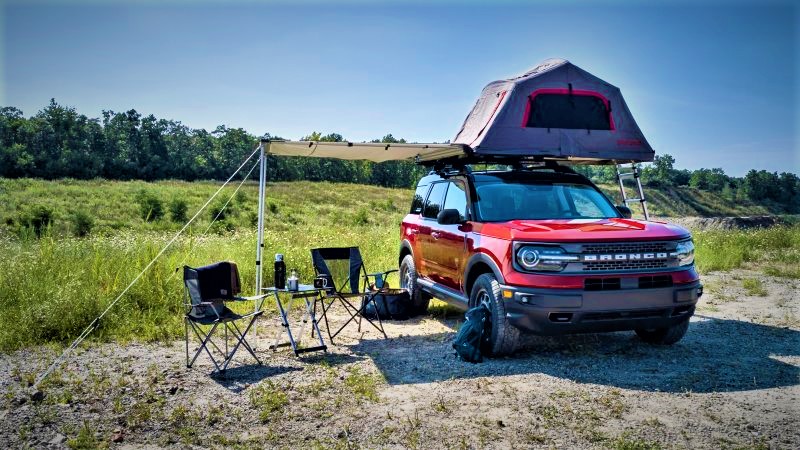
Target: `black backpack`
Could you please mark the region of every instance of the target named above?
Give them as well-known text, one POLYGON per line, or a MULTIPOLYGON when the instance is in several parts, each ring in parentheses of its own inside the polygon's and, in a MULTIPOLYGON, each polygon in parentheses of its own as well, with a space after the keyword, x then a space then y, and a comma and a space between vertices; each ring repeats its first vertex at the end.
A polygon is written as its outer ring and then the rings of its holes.
POLYGON ((490 318, 491 312, 485 305, 481 305, 468 310, 465 315, 465 321, 460 328, 452 345, 455 350, 458 357, 467 362, 478 363, 483 361, 483 357, 481 351, 488 344, 490 333, 490 318))

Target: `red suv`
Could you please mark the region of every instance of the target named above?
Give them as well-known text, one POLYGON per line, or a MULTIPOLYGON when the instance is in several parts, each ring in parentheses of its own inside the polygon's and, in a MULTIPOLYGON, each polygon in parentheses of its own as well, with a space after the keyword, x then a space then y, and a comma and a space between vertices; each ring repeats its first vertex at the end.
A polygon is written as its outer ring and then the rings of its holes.
POLYGON ((401 224, 400 269, 401 285, 411 291, 415 309, 425 311, 432 296, 464 309, 486 303, 491 311, 490 355, 510 354, 515 350, 521 331, 543 335, 592 332, 633 330, 647 343, 672 344, 682 339, 703 289, 694 265, 694 246, 689 232, 681 227, 663 222, 632 220, 629 208, 615 205, 588 179, 565 166, 550 164, 540 167, 477 171, 462 168, 432 172, 419 181, 409 213, 401 224))

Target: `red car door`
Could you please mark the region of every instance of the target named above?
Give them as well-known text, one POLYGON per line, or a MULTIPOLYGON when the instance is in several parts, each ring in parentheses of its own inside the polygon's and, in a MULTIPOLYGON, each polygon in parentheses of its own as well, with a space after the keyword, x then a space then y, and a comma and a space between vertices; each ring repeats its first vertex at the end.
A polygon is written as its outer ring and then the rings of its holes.
POLYGON ((436 217, 441 210, 448 182, 442 181, 433 184, 423 207, 420 224, 416 238, 418 244, 416 249, 420 267, 417 268, 417 272, 422 276, 438 282, 438 273, 435 241, 438 240, 438 226, 436 217), (437 232, 435 240, 434 238, 434 232, 437 232))
MULTIPOLYGON (((444 225, 433 222, 430 234, 430 240, 429 271, 436 274, 429 277, 434 281, 454 290, 460 290, 461 280, 467 252, 465 244, 465 231, 466 224, 458 224, 444 225)), ((467 214, 467 199, 464 182, 458 180, 452 180, 446 183, 448 187, 445 196, 442 209, 455 209, 459 211, 462 220, 466 220, 467 214)))

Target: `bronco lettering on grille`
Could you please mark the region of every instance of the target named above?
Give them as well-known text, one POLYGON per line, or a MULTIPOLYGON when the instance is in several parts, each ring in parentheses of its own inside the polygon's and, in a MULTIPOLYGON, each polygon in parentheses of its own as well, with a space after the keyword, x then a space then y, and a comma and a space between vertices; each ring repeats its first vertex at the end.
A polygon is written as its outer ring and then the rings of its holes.
POLYGON ((611 261, 619 261, 652 260, 660 260, 669 258, 671 254, 664 252, 659 252, 655 253, 630 253, 608 254, 589 254, 581 255, 581 261, 586 262, 611 261))

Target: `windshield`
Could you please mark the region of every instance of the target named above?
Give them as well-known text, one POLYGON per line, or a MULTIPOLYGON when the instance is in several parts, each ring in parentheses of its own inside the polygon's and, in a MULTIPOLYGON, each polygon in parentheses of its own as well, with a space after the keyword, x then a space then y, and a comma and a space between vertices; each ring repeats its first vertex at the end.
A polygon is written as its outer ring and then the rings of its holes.
POLYGON ((486 177, 475 185, 477 196, 476 209, 482 221, 492 222, 497 221, 545 219, 595 219, 620 217, 618 212, 605 196, 589 185, 570 183, 560 183, 536 180, 506 180, 486 177))

